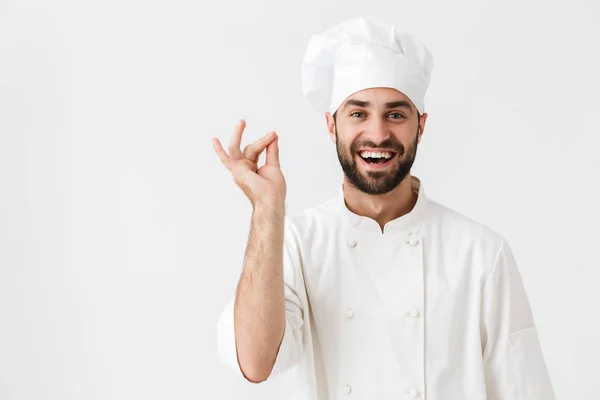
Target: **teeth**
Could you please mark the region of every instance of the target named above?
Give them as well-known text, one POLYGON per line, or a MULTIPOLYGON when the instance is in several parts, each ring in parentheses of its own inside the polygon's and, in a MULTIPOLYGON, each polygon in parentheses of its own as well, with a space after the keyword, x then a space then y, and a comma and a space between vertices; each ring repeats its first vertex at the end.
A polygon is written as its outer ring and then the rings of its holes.
POLYGON ((392 153, 388 152, 374 152, 364 151, 359 154, 363 158, 384 158, 388 159, 392 157, 392 153))

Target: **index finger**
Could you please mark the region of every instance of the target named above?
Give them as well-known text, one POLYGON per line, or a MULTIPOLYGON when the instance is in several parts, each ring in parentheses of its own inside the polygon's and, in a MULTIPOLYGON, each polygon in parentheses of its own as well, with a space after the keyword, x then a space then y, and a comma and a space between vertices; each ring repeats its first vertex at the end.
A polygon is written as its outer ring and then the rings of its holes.
POLYGON ((241 119, 238 123, 234 129, 233 135, 232 135, 230 143, 229 148, 230 153, 234 151, 238 154, 231 154, 232 156, 237 157, 241 152, 241 148, 240 150, 241 144, 242 134, 245 128, 245 120, 241 119))
POLYGON ((275 132, 271 131, 264 136, 253 143, 247 146, 242 153, 244 157, 257 163, 259 156, 267 147, 274 139, 275 136, 273 136, 275 132))
POLYGON ((214 149, 222 163, 231 171, 230 164, 230 158, 223 148, 218 138, 212 138, 212 141, 214 149))

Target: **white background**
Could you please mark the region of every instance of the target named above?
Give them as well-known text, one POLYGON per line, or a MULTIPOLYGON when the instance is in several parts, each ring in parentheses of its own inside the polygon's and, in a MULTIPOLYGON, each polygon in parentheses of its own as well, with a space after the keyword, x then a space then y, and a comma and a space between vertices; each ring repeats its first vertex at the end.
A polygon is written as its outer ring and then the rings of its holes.
POLYGON ((249 226, 251 206, 214 154, 209 138, 216 136, 226 143, 239 117, 248 120, 244 144, 274 129, 280 134, 282 167, 288 183, 288 210, 293 213, 336 194, 342 175, 324 121, 302 98, 299 68, 310 35, 352 17, 363 15, 390 21, 419 35, 431 50, 436 63, 425 105, 429 118, 412 173, 421 179, 429 197, 506 235, 520 265, 558 399, 600 400, 600 263, 599 259, 600 89, 600 3, 594 0, 544 1, 356 1, 308 0, 293 2, 272 0, 203 2, 185 0, 153 1, 0 0, 0 400, 286 399, 290 375, 259 385, 246 384, 217 361, 216 323, 238 280, 249 226))

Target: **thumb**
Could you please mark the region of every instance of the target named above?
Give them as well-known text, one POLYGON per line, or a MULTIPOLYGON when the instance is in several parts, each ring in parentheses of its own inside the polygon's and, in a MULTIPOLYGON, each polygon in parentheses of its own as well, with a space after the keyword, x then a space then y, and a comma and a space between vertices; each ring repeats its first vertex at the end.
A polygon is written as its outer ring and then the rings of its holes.
POLYGON ((265 165, 271 165, 275 166, 280 167, 279 156, 279 151, 278 142, 279 136, 276 136, 274 140, 266 147, 266 158, 265 165))

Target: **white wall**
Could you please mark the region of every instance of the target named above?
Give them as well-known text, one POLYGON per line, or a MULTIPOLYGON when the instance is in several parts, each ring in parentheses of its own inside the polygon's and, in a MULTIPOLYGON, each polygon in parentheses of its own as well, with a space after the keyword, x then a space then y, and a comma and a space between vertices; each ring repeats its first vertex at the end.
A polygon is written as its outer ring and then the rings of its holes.
POLYGON ((322 117, 313 111, 302 97, 298 70, 309 35, 353 16, 370 15, 410 29, 422 37, 435 56, 436 64, 426 102, 429 119, 412 174, 421 178, 429 197, 490 226, 507 237, 519 261, 558 398, 600 400, 599 245, 599 136, 600 6, 597 0, 543 1, 500 0, 402 1, 307 0, 295 3, 273 0, 220 2, 107 0, 102 2, 23 0, 0 0, 0 400, 285 399, 289 375, 258 386, 244 383, 217 361, 215 329, 217 318, 236 286, 248 232, 250 205, 212 151, 211 136, 227 141, 238 118, 246 118, 248 142, 274 128, 280 135, 281 157, 288 184, 288 207, 292 213, 321 201, 336 192, 342 175, 322 117))

